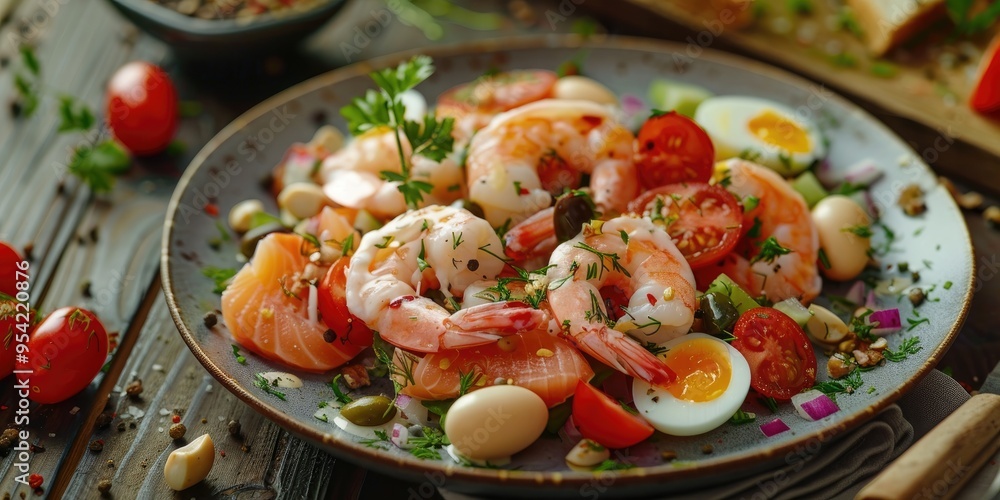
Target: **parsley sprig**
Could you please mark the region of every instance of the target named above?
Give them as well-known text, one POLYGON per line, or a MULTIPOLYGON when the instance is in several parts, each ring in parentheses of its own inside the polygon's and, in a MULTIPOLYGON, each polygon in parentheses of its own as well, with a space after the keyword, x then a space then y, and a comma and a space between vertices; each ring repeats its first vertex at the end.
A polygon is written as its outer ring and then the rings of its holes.
MULTIPOLYGON (((74 149, 67 164, 67 171, 79 178, 95 193, 110 192, 114 185, 115 177, 126 172, 132 163, 128 154, 118 143, 111 139, 98 140, 99 134, 94 134, 94 138, 89 138, 74 149)), ((42 67, 32 48, 27 45, 21 45, 20 52, 22 65, 26 71, 14 71, 14 85, 21 108, 21 114, 26 118, 31 117, 38 108, 43 96, 42 67)), ((58 132, 63 133, 77 132, 87 134, 97 125, 94 113, 86 104, 80 103, 72 96, 61 95, 58 109, 60 121, 58 132)))
POLYGON ((792 250, 781 246, 774 236, 769 237, 759 244, 760 251, 756 256, 751 259, 751 263, 762 261, 770 263, 774 261, 778 257, 792 252, 792 250))
POLYGON ((884 353, 884 358, 892 362, 900 362, 908 358, 909 355, 915 354, 921 350, 920 342, 920 338, 916 337, 911 337, 903 340, 898 350, 886 350, 884 353))
POLYGON ((453 150, 453 138, 451 134, 454 123, 453 117, 437 120, 435 116, 428 114, 419 121, 405 119, 405 109, 401 95, 427 79, 434 71, 431 58, 424 56, 416 56, 394 68, 389 68, 373 72, 369 75, 380 89, 370 90, 363 96, 353 99, 350 105, 343 107, 339 112, 346 118, 351 135, 358 135, 384 126, 393 129, 400 161, 400 172, 384 171, 379 173, 384 180, 400 183, 398 187, 408 207, 415 208, 423 199, 423 195, 432 191, 433 185, 428 182, 412 178, 411 166, 404 153, 402 137, 406 137, 414 155, 418 154, 440 163, 453 150))

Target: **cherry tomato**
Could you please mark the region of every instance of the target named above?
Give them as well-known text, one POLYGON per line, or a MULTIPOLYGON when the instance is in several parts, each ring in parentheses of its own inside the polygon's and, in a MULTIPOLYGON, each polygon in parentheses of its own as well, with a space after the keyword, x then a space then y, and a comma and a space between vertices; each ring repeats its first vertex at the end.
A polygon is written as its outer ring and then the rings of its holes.
POLYGON ((739 240, 743 219, 742 209, 734 196, 722 187, 699 182, 662 186, 646 192, 628 205, 629 211, 650 216, 656 222, 666 226, 666 230, 689 264, 694 269, 706 267, 725 257, 736 245, 739 240))
POLYGON ((987 49, 980 63, 977 82, 970 99, 970 106, 976 111, 983 113, 988 113, 1000 111, 1000 35, 997 35, 987 49))
POLYGON ((29 366, 31 370, 29 398, 37 403, 46 404, 58 403, 76 394, 88 386, 104 365, 109 351, 108 335, 104 327, 94 313, 77 307, 64 307, 51 312, 36 328, 29 338, 29 366))
POLYGON ((5 243, 0 242, 0 293, 8 295, 12 297, 16 295, 17 291, 16 284, 20 281, 27 281, 23 279, 18 279, 17 273, 19 270, 18 265, 23 259, 17 251, 5 243))
POLYGON ((159 67, 148 62, 136 61, 122 66, 111 78, 108 84, 106 114, 109 126, 117 140, 136 155, 147 155, 157 153, 165 149, 172 140, 178 121, 178 97, 174 86, 168 75, 159 67))
POLYGON ((318 310, 325 324, 333 333, 334 339, 328 339, 344 343, 350 343, 362 347, 371 345, 373 337, 372 333, 365 323, 349 312, 346 302, 346 276, 345 271, 350 259, 346 257, 340 257, 330 268, 324 278, 318 285, 318 298, 317 302, 318 310))
POLYGON ((0 380, 13 372, 16 358, 16 347, 18 343, 28 343, 29 337, 34 330, 37 320, 36 310, 32 309, 25 311, 25 306, 18 306, 19 302, 12 298, 0 296, 0 380))
POLYGON ((766 307, 758 307, 748 311, 741 316, 734 327, 733 335, 737 338, 730 344, 745 357, 751 369, 751 386, 763 396, 786 400, 805 389, 815 384, 817 363, 811 344, 802 329, 795 321, 780 311, 766 307))
POLYGON ((635 156, 640 182, 647 190, 669 184, 688 181, 708 182, 712 175, 715 156, 714 146, 708 134, 690 118, 672 111, 667 113, 650 117, 642 126, 637 136, 637 151, 635 156))
POLYGON ((625 448, 643 441, 653 434, 654 428, 641 417, 626 410, 616 401, 586 382, 581 380, 577 385, 573 399, 572 412, 573 421, 583 436, 608 448, 615 449, 625 448))
POLYGON ((499 113, 551 96, 557 77, 553 72, 542 70, 515 70, 477 79, 475 81, 457 86, 443 93, 438 100, 438 111, 446 116, 458 116, 473 110, 490 113, 499 113))

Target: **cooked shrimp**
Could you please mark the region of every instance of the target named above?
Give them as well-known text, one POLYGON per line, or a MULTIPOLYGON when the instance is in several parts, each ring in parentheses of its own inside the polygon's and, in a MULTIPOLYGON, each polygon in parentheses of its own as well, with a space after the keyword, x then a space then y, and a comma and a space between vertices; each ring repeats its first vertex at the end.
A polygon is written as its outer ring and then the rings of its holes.
POLYGON ((691 270, 664 230, 647 219, 623 216, 604 222, 598 231, 587 225, 580 235, 559 245, 552 254, 550 264, 556 266, 548 270, 548 300, 553 315, 567 336, 582 350, 618 370, 656 385, 669 383, 675 375, 663 362, 644 348, 632 337, 658 344, 686 334, 692 325, 696 306, 694 280, 691 270), (602 292, 610 297, 615 289, 624 293, 628 303, 606 309, 602 292))
POLYGON ((439 96, 436 112, 437 117, 452 117, 455 121, 453 135, 458 143, 464 145, 479 130, 487 126, 494 117, 498 114, 538 100, 553 97, 557 77, 554 72, 543 70, 516 70, 512 71, 483 76, 471 82, 457 86, 439 96))
MULTIPOLYGON (((321 165, 320 176, 324 184, 324 193, 334 202, 345 207, 367 210, 377 217, 390 218, 403 213, 407 209, 403 196, 398 189, 399 183, 385 181, 381 176, 382 171, 401 172, 401 167, 395 133, 389 128, 379 128, 356 137, 335 153, 325 159, 321 165)), ((461 197, 463 182, 462 169, 455 152, 439 163, 421 155, 412 155, 410 146, 405 136, 401 138, 404 156, 411 165, 411 178, 429 182, 433 187, 431 193, 424 195, 423 206, 449 203, 461 197)))
POLYGON ((748 231, 731 254, 717 264, 697 270, 698 283, 706 287, 719 273, 724 273, 754 296, 762 295, 775 302, 793 297, 808 303, 819 294, 822 284, 817 265, 819 246, 818 234, 805 201, 781 176, 769 168, 739 159, 731 159, 716 167, 731 179, 727 189, 742 199, 752 196, 759 200, 757 207, 744 213, 744 231, 748 231), (765 241, 772 237, 781 248, 791 251, 786 253, 765 251, 765 241))
POLYGON ((588 101, 560 100, 547 99, 529 104, 497 116, 489 125, 474 136, 469 147, 467 159, 467 179, 470 199, 482 207, 488 221, 498 227, 509 219, 515 224, 551 204, 552 196, 581 186, 585 174, 590 176, 590 186, 594 200, 601 209, 622 212, 640 189, 633 159, 633 134, 615 119, 607 107, 588 101))
POLYGON ((495 279, 503 267, 501 242, 487 222, 460 208, 431 206, 403 214, 379 229, 366 234, 352 258, 347 278, 347 302, 349 310, 393 345, 417 352, 435 352, 444 348, 458 348, 484 344, 548 322, 548 315, 521 302, 499 302, 475 306, 452 313, 421 293, 437 288, 446 301, 454 305, 461 299, 466 288, 476 280, 495 279))

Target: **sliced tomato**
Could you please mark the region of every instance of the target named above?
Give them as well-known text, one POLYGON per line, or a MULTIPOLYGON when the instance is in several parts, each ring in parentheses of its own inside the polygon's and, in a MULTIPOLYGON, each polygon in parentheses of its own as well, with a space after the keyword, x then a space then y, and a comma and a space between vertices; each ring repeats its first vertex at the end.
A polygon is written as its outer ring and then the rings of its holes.
POLYGON ((318 297, 317 304, 319 312, 323 321, 329 329, 326 333, 325 339, 329 342, 349 343, 356 346, 363 347, 372 345, 373 336, 371 331, 365 323, 349 312, 346 302, 346 268, 349 262, 349 257, 341 257, 330 268, 324 278, 318 285, 318 297))
POLYGON ((543 70, 515 70, 479 78, 474 81, 454 87, 441 95, 438 100, 438 110, 448 116, 461 114, 473 110, 496 113, 509 110, 551 96, 557 76, 554 72, 543 70))
POLYGON ((608 448, 615 449, 625 448, 636 444, 650 437, 655 429, 637 414, 631 413, 614 400, 585 381, 580 380, 577 385, 573 400, 572 416, 575 424, 583 436, 608 448))
POLYGON ((666 185, 646 192, 628 205, 629 211, 649 216, 654 222, 663 225, 680 251, 693 269, 702 268, 721 260, 733 249, 739 240, 743 221, 742 208, 734 196, 722 187, 701 182, 666 185))
POLYGON ((1000 111, 1000 33, 993 40, 984 55, 980 63, 977 83, 970 99, 970 106, 976 111, 982 113, 989 113, 1000 111))
POLYGON ((814 385, 816 379, 817 363, 812 347, 802 328, 787 315, 775 309, 766 307, 759 307, 750 310, 743 314, 734 326, 733 335, 737 338, 730 343, 745 357, 751 369, 751 386, 763 396, 786 400, 805 389, 814 385))
POLYGON ((638 134, 635 158, 640 181, 643 187, 650 189, 669 184, 689 181, 708 182, 712 175, 715 156, 714 146, 708 134, 692 119, 672 111, 667 113, 652 116, 642 126, 638 134))

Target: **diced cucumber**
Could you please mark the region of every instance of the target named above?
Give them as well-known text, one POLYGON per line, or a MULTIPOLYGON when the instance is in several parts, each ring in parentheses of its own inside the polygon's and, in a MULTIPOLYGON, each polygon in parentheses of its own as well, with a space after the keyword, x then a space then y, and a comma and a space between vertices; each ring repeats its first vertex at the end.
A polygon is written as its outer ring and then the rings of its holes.
POLYGON ((678 113, 693 118, 696 108, 706 99, 713 96, 711 92, 699 86, 667 79, 657 79, 652 82, 649 92, 649 97, 653 108, 665 111, 676 110, 678 113))
POLYGON ((354 228, 358 229, 360 232, 365 233, 382 227, 382 223, 374 216, 369 212, 361 208, 357 213, 354 223, 354 228))
POLYGON ((773 308, 778 310, 787 315, 802 327, 806 325, 812 317, 812 313, 795 298, 788 298, 773 305, 773 308))
POLYGON ((811 171, 806 171, 790 182, 793 189, 802 195, 806 202, 810 209, 821 200, 829 195, 829 194, 816 177, 811 171))
POLYGON ((740 314, 743 314, 760 305, 747 292, 734 282, 726 274, 720 274, 709 286, 705 293, 717 292, 727 296, 740 314))

